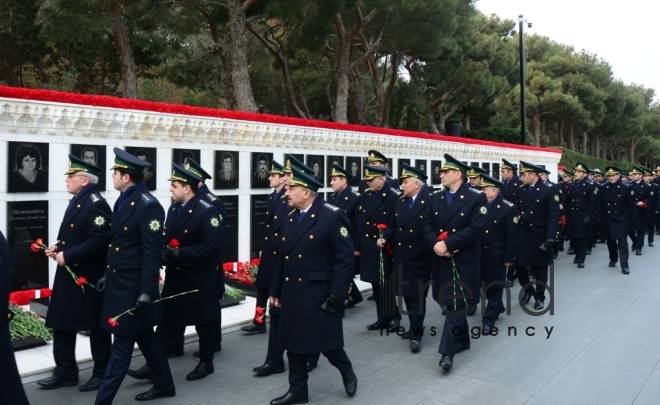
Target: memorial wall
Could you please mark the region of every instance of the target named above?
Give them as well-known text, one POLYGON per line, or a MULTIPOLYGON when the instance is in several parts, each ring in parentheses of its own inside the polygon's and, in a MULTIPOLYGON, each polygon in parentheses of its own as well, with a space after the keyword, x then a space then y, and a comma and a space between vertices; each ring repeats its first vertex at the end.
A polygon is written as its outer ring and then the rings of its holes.
MULTIPOLYGON (((186 157, 192 157, 214 176, 206 183, 214 193, 222 198, 227 207, 227 236, 224 251, 224 261, 245 261, 258 256, 265 221, 267 196, 270 192, 267 172, 273 159, 283 164, 283 153, 292 153, 314 170, 314 174, 325 184, 324 193, 332 192, 327 175, 333 163, 341 164, 356 176, 350 184, 357 188, 369 149, 379 150, 389 158, 393 177, 398 177, 403 163, 413 164, 429 174, 428 183, 438 187, 443 154, 448 153, 470 164, 479 165, 498 178, 502 158, 515 162, 522 160, 542 165, 552 172, 551 179, 556 179, 561 152, 557 150, 411 132, 220 110, 37 90, 18 89, 0 86, 0 154, 7 162, 0 165, 0 188, 0 201, 7 209, 0 209, 0 228, 10 243, 13 260, 12 290, 52 286, 56 263, 30 251, 30 243, 41 236, 48 245, 56 241, 60 223, 71 196, 66 190, 65 177, 69 153, 108 169, 114 160, 113 147, 120 147, 153 165, 145 176, 148 187, 166 209, 171 203, 169 183, 172 162, 182 163, 186 157)), ((102 193, 112 207, 120 193, 113 189, 108 170, 98 183, 102 193)))

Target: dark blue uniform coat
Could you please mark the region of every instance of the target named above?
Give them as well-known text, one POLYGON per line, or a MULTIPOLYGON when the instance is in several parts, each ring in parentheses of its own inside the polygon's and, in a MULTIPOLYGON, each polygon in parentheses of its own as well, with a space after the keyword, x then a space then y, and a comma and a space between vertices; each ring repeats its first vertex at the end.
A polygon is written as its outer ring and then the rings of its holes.
MULTIPOLYGON (((377 240, 380 236, 380 232, 377 228, 378 224, 388 224, 396 202, 399 197, 399 193, 386 182, 381 190, 375 192, 368 190, 360 195, 358 201, 358 233, 356 251, 361 252, 360 259, 360 279, 365 282, 376 283, 380 282, 380 248, 376 245, 377 240)), ((386 279, 391 272, 393 256, 385 249, 383 249, 384 273, 386 279)))
POLYGON ((600 203, 602 215, 602 230, 604 239, 626 239, 629 231, 633 229, 633 222, 638 222, 638 211, 631 193, 630 187, 625 184, 619 179, 616 183, 605 183, 600 190, 601 199, 600 203))
POLYGON ((488 211, 485 218, 485 223, 481 233, 480 241, 481 245, 481 282, 487 285, 495 281, 506 282, 506 268, 504 263, 513 263, 516 252, 518 237, 518 208, 512 203, 504 199, 501 194, 496 197, 488 211))
POLYGON ((134 312, 133 316, 127 314, 118 319, 119 325, 113 327, 108 322, 108 318, 114 317, 135 306, 137 298, 141 292, 151 294, 152 300, 158 299, 158 281, 161 264, 164 211, 162 206, 153 195, 149 193, 146 183, 142 182, 128 198, 121 210, 117 213, 118 203, 115 204, 111 225, 110 239, 107 252, 106 281, 100 321, 102 329, 117 335, 134 335, 162 322, 162 309, 160 304, 151 305, 148 309, 134 312))
POLYGON ((585 178, 580 181, 575 181, 568 187, 564 196, 564 208, 567 214, 568 236, 572 238, 592 238, 592 226, 597 220, 596 212, 597 206, 599 187, 593 182, 585 178), (590 223, 586 225, 583 222, 585 217, 590 218, 590 223))
POLYGON ((344 347, 342 322, 343 310, 337 307, 333 314, 325 311, 320 307, 331 294, 346 300, 352 275, 354 249, 349 232, 349 222, 345 212, 331 205, 325 204, 321 196, 317 196, 310 208, 297 224, 296 218, 298 211, 293 211, 286 219, 283 227, 282 250, 277 262, 270 295, 281 299, 279 338, 279 347, 292 353, 307 354, 324 352, 344 347))
POLYGON ((222 299, 225 292, 223 264, 223 249, 226 232, 226 225, 227 211, 224 202, 217 196, 210 192, 207 186, 205 185, 198 189, 198 194, 200 194, 202 199, 212 204, 218 211, 221 224, 220 228, 218 228, 218 235, 220 239, 220 249, 218 250, 216 262, 216 278, 218 299, 222 299))
MULTIPOLYGON (((386 178, 387 182, 391 188, 396 189, 394 190, 399 190, 400 184, 399 180, 393 178, 387 174, 386 178)), ((369 188, 367 182, 363 178, 360 182, 358 186, 358 193, 361 195, 365 193, 369 188)))
POLYGON ((505 183, 505 185, 501 192, 504 199, 508 201, 513 202, 517 201, 521 188, 523 184, 521 180, 518 176, 514 174, 510 181, 505 183))
POLYGON ((656 203, 655 200, 655 196, 650 185, 646 183, 643 180, 638 183, 634 182, 630 183, 630 193, 636 206, 635 209, 637 212, 638 220, 633 222, 637 223, 636 231, 646 231, 648 221, 650 218, 649 212, 653 212, 656 203), (643 207, 637 206, 637 202, 642 202, 647 205, 643 207))
POLYGON ((546 240, 556 240, 559 228, 559 198, 556 187, 543 183, 540 179, 533 186, 533 190, 529 192, 530 185, 523 186, 516 202, 520 211, 518 247, 516 255, 516 265, 525 266, 547 266, 552 260, 552 249, 542 249, 546 240))
MULTIPOLYGON (((57 238, 57 247, 59 252, 63 252, 65 262, 78 277, 85 277, 89 283, 95 284, 105 274, 106 264, 103 258, 106 251, 110 233, 111 211, 107 202, 100 194, 96 185, 89 185, 90 189, 78 197, 65 213, 57 238)), ((75 283, 72 277, 63 266, 57 266, 46 324, 51 329, 66 331, 77 331, 97 329, 101 310, 102 294, 87 285, 84 290, 75 283)))
POLYGON ((479 296, 480 280, 480 252, 479 235, 485 223, 486 213, 486 195, 470 188, 465 182, 456 192, 451 206, 447 204, 446 196, 450 191, 446 189, 434 193, 431 197, 429 212, 429 220, 425 222, 423 229, 426 246, 431 251, 432 261, 433 297, 437 302, 449 307, 453 307, 456 300, 456 308, 465 308, 460 286, 456 283, 455 294, 453 284, 455 278, 462 283, 466 301, 468 305, 475 304, 479 296), (453 259, 459 278, 454 277, 452 258, 440 257, 433 252, 433 248, 438 241, 438 236, 445 232, 449 233, 445 241, 448 249, 453 255, 453 259))
POLYGON ((350 232, 354 245, 358 243, 356 240, 358 235, 357 214, 358 201, 360 194, 349 187, 346 187, 340 194, 337 200, 337 193, 332 193, 326 202, 344 210, 348 216, 351 227, 350 232))
POLYGON ((261 249, 261 256, 256 281, 258 287, 269 289, 271 286, 274 265, 273 261, 277 258, 278 250, 279 252, 282 233, 281 228, 288 213, 292 210, 288 203, 288 198, 285 194, 284 186, 279 192, 274 192, 269 195, 267 217, 265 222, 266 226, 264 234, 264 238, 261 249))
POLYGON ((408 209, 410 197, 400 197, 396 202, 385 237, 387 243, 394 247, 394 262, 393 266, 395 291, 397 295, 405 297, 419 298, 428 287, 431 275, 431 261, 433 253, 429 251, 421 231, 423 223, 428 222, 428 208, 430 204, 430 195, 424 186, 415 198, 411 210, 408 209))
POLYGON ((201 195, 195 194, 183 207, 177 216, 179 204, 175 203, 169 208, 164 230, 163 249, 173 238, 179 241, 179 261, 167 266, 162 296, 166 297, 193 290, 200 290, 162 302, 165 324, 173 326, 200 325, 218 320, 218 312, 207 310, 217 307, 218 300, 217 287, 217 253, 221 249, 219 233, 221 226, 218 210, 205 200, 200 199, 201 195))

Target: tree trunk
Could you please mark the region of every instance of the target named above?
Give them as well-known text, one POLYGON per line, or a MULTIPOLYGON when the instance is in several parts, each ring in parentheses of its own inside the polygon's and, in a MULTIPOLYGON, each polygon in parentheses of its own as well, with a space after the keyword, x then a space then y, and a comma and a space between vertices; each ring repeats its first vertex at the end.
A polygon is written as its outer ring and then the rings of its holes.
POLYGON ((229 21, 231 36, 232 49, 231 62, 231 75, 236 102, 238 110, 253 112, 257 112, 257 108, 250 81, 248 66, 248 41, 245 12, 242 2, 237 0, 228 1, 229 21))
POLYGON ((588 154, 588 142, 587 131, 583 131, 582 134, 582 153, 587 154, 588 154))
POLYGON ((355 115, 353 119, 354 123, 362 125, 369 125, 368 118, 368 107, 364 91, 362 80, 362 73, 358 67, 351 72, 350 92, 352 95, 352 100, 355 115))
POLYGON ((465 117, 465 128, 466 130, 470 130, 471 126, 470 119, 471 118, 470 113, 467 113, 465 117))
POLYGON ((110 0, 108 3, 108 12, 113 22, 113 34, 117 48, 122 75, 123 97, 131 99, 137 99, 137 70, 131 45, 129 39, 128 33, 124 24, 121 8, 118 0, 110 0))
POLYGON ((337 122, 348 123, 348 118, 347 114, 348 106, 349 84, 350 52, 350 46, 346 44, 341 44, 339 50, 337 68, 337 85, 335 103, 335 121, 337 122))
POLYGON ((432 134, 438 134, 440 133, 435 123, 433 110, 431 108, 427 108, 426 112, 425 113, 425 117, 427 124, 428 128, 428 132, 432 134))
POLYGON ((533 133, 535 146, 541 146, 541 139, 542 135, 541 126, 541 116, 537 111, 533 111, 530 115, 531 115, 532 127, 532 131, 533 133))
POLYGON ((564 146, 563 127, 564 125, 563 121, 559 121, 558 125, 559 139, 559 146, 562 147, 564 146))
POLYGON ((593 144, 594 151, 593 155, 597 157, 600 157, 600 135, 592 135, 593 139, 592 145, 593 144))
POLYGON ((569 142, 568 146, 570 150, 576 150, 575 146, 574 129, 572 125, 571 125, 569 129, 569 142))

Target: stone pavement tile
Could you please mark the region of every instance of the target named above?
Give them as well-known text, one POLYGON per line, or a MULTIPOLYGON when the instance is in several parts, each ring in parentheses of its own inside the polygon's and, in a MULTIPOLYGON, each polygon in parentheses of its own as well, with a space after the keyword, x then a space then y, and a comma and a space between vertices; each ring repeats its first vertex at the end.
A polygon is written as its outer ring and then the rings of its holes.
POLYGON ((467 376, 462 376, 432 396, 431 399, 441 401, 452 404, 459 404, 500 405, 505 404, 509 405, 520 404, 524 404, 531 396, 531 394, 512 389, 504 384, 495 384, 487 382, 467 376))
POLYGON ((643 390, 651 391, 656 393, 660 393, 660 368, 657 364, 655 368, 646 381, 643 387, 643 390))
POLYGON ((584 374, 575 376, 564 372, 560 372, 526 403, 526 405, 553 405, 560 404, 564 405, 605 404, 631 404, 639 390, 622 383, 616 383, 590 378, 584 374))
POLYGON ((614 321, 601 335, 599 338, 609 341, 616 342, 626 345, 631 344, 636 346, 647 347, 651 349, 658 349, 658 336, 660 333, 660 321, 654 321, 635 318, 629 318, 621 316, 614 321))
POLYGON ((555 335, 555 333, 569 336, 584 337, 593 339, 600 335, 609 325, 593 323, 588 323, 575 321, 565 318, 558 318, 554 316, 541 326, 544 327, 554 327, 552 334, 550 338, 551 340, 555 335))
POLYGON ((416 405, 445 405, 449 404, 449 403, 436 400, 432 399, 426 399, 416 405))
POLYGON ((479 366, 470 372, 467 376, 484 382, 506 388, 515 391, 526 393, 531 396, 538 391, 560 371, 562 367, 558 365, 548 366, 536 366, 531 362, 526 363, 495 361, 491 360, 479 366))
POLYGON ((646 390, 641 390, 635 399, 633 405, 656 405, 660 403, 660 393, 646 390))
POLYGON ((536 346, 551 349, 559 350, 576 354, 580 352, 592 342, 593 338, 576 335, 567 330, 563 330, 554 326, 552 319, 540 328, 537 328, 534 336, 520 339, 519 344, 536 346), (548 331, 552 329, 548 338, 548 331))
POLYGON ((660 304, 660 293, 645 291, 640 297, 621 314, 622 316, 627 317, 643 319, 655 321, 660 321, 660 313, 657 309, 660 304))
MULTIPOLYGON (((522 339, 513 344, 489 360, 489 364, 494 361, 501 362, 513 362, 531 367, 544 367, 551 370, 559 370, 571 362, 576 357, 575 353, 554 349, 524 344, 522 339)), ((527 340, 532 338, 525 337, 527 340)))
POLYGON ((386 404, 409 405, 416 405, 425 399, 424 397, 399 390, 397 386, 388 387, 361 379, 358 375, 358 388, 354 397, 348 397, 343 388, 333 392, 324 396, 319 396, 310 389, 310 400, 323 405, 342 404, 381 405, 386 404))
POLYGON ((202 404, 267 404, 273 399, 285 394, 287 390, 277 390, 267 385, 262 384, 256 381, 244 385, 238 386, 233 389, 225 390, 220 392, 210 387, 207 389, 200 389, 196 391, 194 396, 187 394, 185 398, 193 399, 195 403, 202 404))

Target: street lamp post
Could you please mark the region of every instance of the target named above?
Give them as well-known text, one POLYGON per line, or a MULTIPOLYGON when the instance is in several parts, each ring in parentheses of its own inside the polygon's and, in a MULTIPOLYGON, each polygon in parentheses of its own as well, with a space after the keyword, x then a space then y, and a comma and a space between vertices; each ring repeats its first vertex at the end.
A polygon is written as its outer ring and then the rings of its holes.
POLYGON ((519 15, 519 34, 520 38, 519 42, 520 64, 520 86, 521 108, 521 130, 520 143, 525 146, 526 140, 526 106, 525 85, 526 81, 525 66, 524 35, 524 24, 523 15, 519 15))

